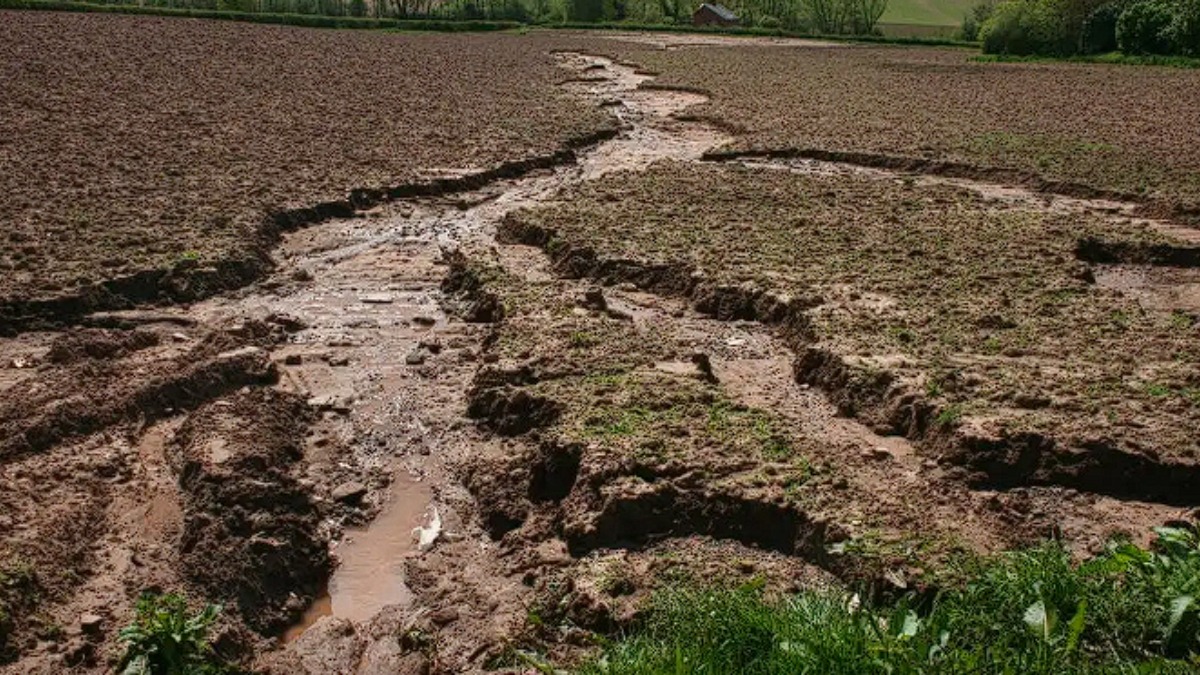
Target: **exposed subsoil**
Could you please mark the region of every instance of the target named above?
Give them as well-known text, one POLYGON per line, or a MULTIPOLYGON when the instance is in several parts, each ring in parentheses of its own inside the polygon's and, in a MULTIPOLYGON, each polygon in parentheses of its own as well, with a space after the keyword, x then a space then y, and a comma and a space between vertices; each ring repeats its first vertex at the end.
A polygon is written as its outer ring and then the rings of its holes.
MULTIPOLYGON (((0 536, 0 571, 17 580, 0 597, 16 620, 0 629, 7 672, 102 671, 120 654, 114 636, 145 589, 179 590, 226 606, 217 646, 222 655, 270 673, 448 673, 528 669, 536 652, 569 662, 594 647, 594 636, 630 625, 646 593, 667 579, 759 579, 776 589, 856 582, 881 593, 937 584, 938 563, 965 552, 989 552, 1059 535, 1080 552, 1097 550, 1115 532, 1144 538, 1150 526, 1189 515, 1173 505, 1073 489, 1053 480, 1001 486, 972 482, 898 431, 848 414, 837 378, 796 377, 808 338, 807 301, 714 288, 696 295, 683 267, 592 253, 579 268, 557 240, 519 228, 518 210, 555 205, 574 189, 668 160, 691 166, 732 137, 684 113, 706 99, 696 92, 647 87, 652 77, 603 57, 558 52, 564 90, 614 115, 621 132, 598 144, 556 155, 556 161, 438 195, 381 195, 349 205, 351 213, 283 234, 262 282, 188 306, 91 314, 83 327, 0 339, 0 536)), ((1116 250, 1102 242, 1094 248, 1097 285, 1124 292, 1164 315, 1193 311, 1194 266, 1155 264, 1157 249, 1116 250)), ((1043 198, 995 185, 942 186, 1065 213, 1122 211, 1135 205, 1043 198)), ((813 173, 862 171, 823 163, 769 168, 813 173)))

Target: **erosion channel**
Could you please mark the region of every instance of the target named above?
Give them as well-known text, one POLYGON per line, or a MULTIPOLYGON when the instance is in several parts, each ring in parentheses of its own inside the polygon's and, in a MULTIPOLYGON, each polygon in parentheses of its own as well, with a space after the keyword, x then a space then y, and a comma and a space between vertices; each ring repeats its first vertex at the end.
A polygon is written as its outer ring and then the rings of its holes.
MULTIPOLYGON (((1024 189, 813 160, 710 155, 730 139, 726 132, 681 114, 706 96, 660 88, 633 66, 590 54, 558 53, 566 90, 611 111, 620 123, 616 136, 575 153, 575 161, 469 191, 392 202, 285 234, 268 280, 188 307, 96 314, 74 332, 18 336, 4 344, 3 390, 34 405, 70 390, 82 372, 95 384, 33 414, 6 417, 6 437, 24 439, 1 447, 3 477, 32 497, 11 507, 11 524, 25 542, 41 541, 49 530, 67 551, 41 550, 47 559, 90 560, 79 543, 102 531, 100 559, 58 613, 66 618, 126 604, 130 587, 174 584, 177 573, 234 609, 246 625, 230 627, 222 648, 259 655, 257 666, 276 673, 470 672, 488 666, 521 665, 528 633, 570 624, 552 637, 567 651, 588 649, 585 629, 605 631, 629 621, 645 581, 676 562, 701 575, 719 566, 798 584, 868 576, 879 586, 903 588, 920 570, 906 536, 989 552, 1053 532, 1084 548, 1098 548, 1114 526, 1141 533, 1178 515, 1178 507, 1048 487, 996 491, 971 488, 907 441, 841 416, 823 392, 794 378, 795 345, 775 326, 725 315, 685 298, 650 292, 649 284, 573 277, 540 250, 504 235, 506 217, 518 210, 552 204, 566 189, 617 171, 640 171, 659 161, 736 163, 743 167, 947 183, 984 193, 1006 208, 1041 208, 1139 218, 1138 205, 1044 195, 1024 189), (659 425, 682 438, 688 420, 655 416, 664 408, 629 401, 629 414, 605 417, 629 390, 702 412, 704 431, 718 441, 744 427, 764 458, 728 455, 711 443, 689 458, 617 460, 538 431, 551 421, 593 435, 622 438, 634 427, 659 425), (572 349, 608 340, 606 358, 638 361, 619 376, 570 349, 554 352, 549 328, 581 322, 569 335, 572 349), (814 481, 828 487, 826 498, 804 507, 782 502, 772 490, 814 481), (861 570, 835 553, 847 546, 890 546, 879 569, 861 570), (66 444, 75 451, 50 460, 56 485, 34 491, 31 479, 47 472, 37 451, 66 444), (44 358, 63 365, 62 381, 38 382, 27 365, 44 358), (575 408, 551 399, 556 388, 594 392, 575 408), (152 383, 149 389, 128 385, 120 369, 134 368, 152 383), (132 435, 107 431, 115 420, 137 420, 132 435), (97 352, 123 360, 118 367, 88 362, 97 352)), ((1197 278, 1188 277, 1182 291, 1139 266, 1113 266, 1097 275, 1100 284, 1133 290, 1152 307, 1195 310, 1197 278)), ((49 664, 97 659, 90 642, 75 641, 63 651, 37 641, 33 659, 49 664)), ((40 582, 67 586, 74 576, 40 582)))

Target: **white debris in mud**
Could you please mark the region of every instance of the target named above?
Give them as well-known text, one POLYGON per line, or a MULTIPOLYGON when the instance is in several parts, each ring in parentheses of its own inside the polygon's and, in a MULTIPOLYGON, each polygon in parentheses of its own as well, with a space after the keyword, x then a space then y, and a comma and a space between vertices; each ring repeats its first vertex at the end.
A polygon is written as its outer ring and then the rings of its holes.
POLYGON ((442 522, 440 514, 436 506, 431 506, 430 509, 431 516, 427 525, 414 528, 413 533, 417 541, 418 550, 423 552, 430 550, 439 538, 442 531, 442 522))

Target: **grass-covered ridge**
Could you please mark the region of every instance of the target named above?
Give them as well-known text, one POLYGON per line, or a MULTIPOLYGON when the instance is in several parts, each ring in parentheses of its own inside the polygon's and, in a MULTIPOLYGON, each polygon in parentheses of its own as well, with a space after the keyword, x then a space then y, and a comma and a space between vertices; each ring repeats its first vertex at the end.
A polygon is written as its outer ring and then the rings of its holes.
POLYGON ((945 589, 932 600, 919 603, 910 598, 869 606, 854 596, 831 591, 809 591, 791 597, 768 598, 758 588, 674 588, 655 595, 644 621, 634 633, 606 648, 603 655, 582 669, 585 674, 626 675, 724 673, 1095 673, 1102 672, 1185 673, 1200 666, 1200 538, 1190 529, 1160 528, 1155 545, 1148 551, 1128 543, 1113 544, 1106 553, 1077 565, 1062 545, 1053 543, 976 562, 966 571, 967 582, 945 589))

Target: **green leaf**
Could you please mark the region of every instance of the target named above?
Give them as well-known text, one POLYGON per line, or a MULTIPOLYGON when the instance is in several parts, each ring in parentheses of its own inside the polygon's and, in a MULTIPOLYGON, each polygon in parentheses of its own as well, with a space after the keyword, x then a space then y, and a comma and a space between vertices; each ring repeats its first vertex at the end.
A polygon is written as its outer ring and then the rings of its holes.
POLYGON ((1045 642, 1049 642, 1053 631, 1056 619, 1053 608, 1048 608, 1043 600, 1039 599, 1026 609, 1023 619, 1027 626, 1036 634, 1040 635, 1045 642))
POLYGON ((903 638, 909 638, 914 637, 917 633, 919 628, 920 622, 916 612, 909 610, 905 616, 899 636, 903 638))
POLYGON ((1169 619, 1164 632, 1164 643, 1170 643, 1173 634, 1184 617, 1195 605, 1195 597, 1188 594, 1174 598, 1171 602, 1170 607, 1169 619))
POLYGON ((1078 642, 1085 628, 1088 603, 1086 597, 1080 603, 1074 615, 1068 624, 1068 635, 1066 648, 1068 652, 1072 652, 1077 648, 1078 642))

